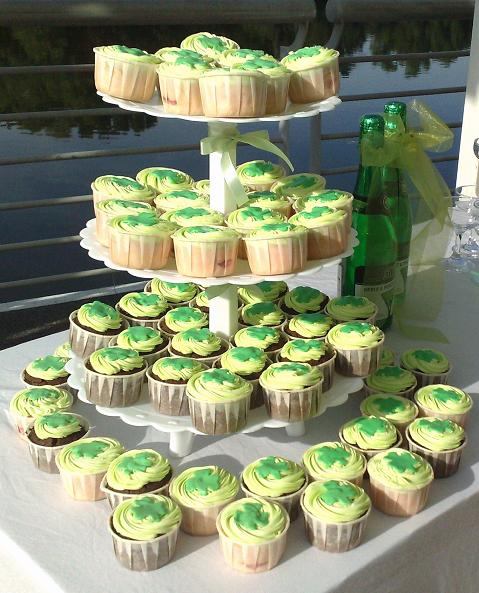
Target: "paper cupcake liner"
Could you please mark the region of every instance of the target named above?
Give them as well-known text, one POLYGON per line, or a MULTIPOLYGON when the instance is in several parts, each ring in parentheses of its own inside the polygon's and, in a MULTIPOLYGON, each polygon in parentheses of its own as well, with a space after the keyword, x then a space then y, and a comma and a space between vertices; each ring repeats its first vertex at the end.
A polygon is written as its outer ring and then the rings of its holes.
MULTIPOLYGON (((56 464, 56 457, 66 445, 62 445, 54 447, 50 447, 37 444, 26 438, 31 458, 33 463, 36 468, 47 473, 60 473, 56 464)), ((87 420, 83 417, 77 414, 72 414, 81 421, 81 425, 88 431, 81 437, 78 440, 88 437, 90 433, 90 426, 87 420)))
MULTIPOLYGON (((224 352, 220 354, 201 358, 196 358, 194 359, 204 364, 209 367, 212 367, 214 364, 221 356, 224 352)), ((174 352, 170 343, 168 347, 168 352, 170 356, 175 357, 191 357, 188 355, 180 355, 174 352)), ((227 349, 232 347, 227 340, 221 339, 222 348, 219 350, 223 350, 226 345, 227 349)))
POLYGON ((338 58, 337 57, 326 63, 303 70, 293 72, 289 88, 289 95, 292 102, 297 103, 305 103, 321 101, 338 94, 340 85, 338 58))
POLYGON ((432 451, 423 447, 418 444, 411 438, 408 430, 407 429, 406 434, 407 443, 409 451, 416 453, 430 463, 434 472, 434 478, 446 478, 457 472, 460 462, 462 453, 467 443, 467 437, 464 438, 464 441, 461 446, 453 450, 441 451, 432 451))
POLYGON ((470 410, 463 413, 453 414, 455 413, 442 413, 435 410, 430 409, 426 407, 414 399, 419 411, 418 417, 434 417, 443 420, 451 420, 455 422, 464 428, 466 427, 469 414, 470 410))
POLYGON ((96 230, 96 238, 99 243, 104 246, 109 246, 109 234, 108 221, 115 216, 108 215, 104 212, 96 208, 95 207, 96 230))
POLYGON ((107 470, 93 474, 83 474, 76 472, 71 472, 59 467, 59 471, 63 487, 69 496, 76 500, 83 501, 95 501, 105 499, 105 494, 100 488, 101 482, 107 470))
POLYGON ((222 503, 208 508, 194 508, 183 505, 176 498, 175 501, 180 507, 182 514, 181 530, 193 536, 201 536, 216 535, 217 531, 216 520, 221 510, 235 498, 233 497, 222 503))
POLYGON ((173 384, 159 381, 151 376, 151 367, 147 372, 148 387, 150 400, 154 408, 161 414, 172 416, 189 416, 189 409, 188 400, 186 396, 186 384, 173 384))
POLYGON ((253 274, 263 276, 278 275, 297 272, 301 271, 305 266, 307 259, 307 233, 301 233, 294 236, 282 238, 244 238, 246 249, 248 262, 253 274))
MULTIPOLYGON (((339 438, 342 443, 347 445, 358 452, 364 455, 366 457, 367 461, 379 453, 380 453, 391 448, 400 448, 403 442, 402 434, 397 429, 397 434, 398 438, 395 443, 386 449, 377 449, 364 450, 357 446, 350 443, 344 439, 342 429, 340 429, 339 434, 339 438)), ((365 476, 367 476, 367 472, 365 472, 365 476)))
POLYGON ((125 407, 133 404, 139 399, 146 372, 146 367, 139 371, 129 375, 104 375, 91 370, 85 366, 85 395, 87 400, 91 403, 104 407, 125 407))
POLYGON ((222 531, 218 520, 217 523, 220 545, 225 562, 234 569, 242 572, 251 573, 257 573, 266 571, 271 569, 278 564, 286 548, 287 534, 289 527, 289 518, 287 518, 287 524, 284 531, 273 540, 258 544, 243 544, 235 542, 229 539, 222 531))
POLYGON ((273 419, 288 422, 297 422, 309 419, 318 415, 321 409, 322 391, 321 381, 316 385, 299 390, 287 391, 272 389, 262 384, 263 388, 265 406, 268 414, 273 419))
POLYGON ((343 253, 346 249, 348 244, 348 234, 349 229, 346 223, 346 217, 344 219, 335 224, 308 229, 308 239, 307 243, 308 255, 308 260, 327 259, 343 253))
POLYGON ((136 235, 128 233, 119 232, 110 228, 109 239, 110 259, 115 264, 129 268, 138 269, 148 269, 155 270, 163 268, 167 264, 172 245, 172 240, 170 236, 165 234, 156 236, 146 235, 136 235))
POLYGON ((256 117, 265 115, 267 92, 267 77, 249 76, 245 73, 234 75, 229 74, 224 76, 220 75, 200 77, 199 83, 204 115, 210 117, 256 117))
MULTIPOLYGON (((149 354, 143 353, 139 353, 150 368, 155 362, 161 358, 168 356, 168 352, 169 340, 162 349, 156 352, 149 354)), ((113 337, 110 341, 108 345, 111 346, 117 346, 117 337, 113 337)), ((145 379, 146 381, 146 376, 145 379)))
POLYGON ((303 500, 301 500, 301 506, 303 511, 305 531, 308 539, 312 545, 323 551, 335 553, 342 553, 357 547, 361 542, 368 518, 370 514, 370 509, 361 517, 353 521, 342 523, 327 523, 311 514, 303 505, 303 500))
POLYGON ((163 105, 165 112, 182 115, 203 115, 203 109, 198 78, 178 78, 167 76, 159 73, 158 80, 163 105))
POLYGON ((190 397, 187 392, 188 397, 190 414, 193 425, 199 432, 210 435, 219 435, 237 432, 246 427, 250 402, 250 396, 231 402, 217 403, 201 402, 190 397))
POLYGON ((406 390, 400 391, 394 391, 387 392, 376 389, 370 388, 366 383, 366 379, 363 382, 363 391, 364 397, 374 394, 386 394, 390 393, 396 395, 406 398, 413 401, 413 396, 417 389, 416 385, 406 390))
MULTIPOLYGON (((76 323, 77 311, 73 311, 69 317, 70 326, 69 339, 71 346, 71 348, 75 355, 83 359, 88 358, 94 351, 108 346, 113 336, 111 335, 103 335, 95 333, 79 327, 76 323)), ((122 320, 121 327, 117 330, 118 334, 129 327, 127 320, 122 320)))
POLYGON ((285 111, 288 99, 288 94, 291 76, 288 72, 286 75, 280 76, 268 76, 267 85, 266 110, 265 114, 281 114, 285 111))
POLYGON ((96 89, 101 92, 120 98, 132 101, 145 102, 149 101, 152 97, 155 89, 156 81, 156 65, 118 59, 105 56, 98 52, 95 52, 95 71, 94 76, 96 89))
MULTIPOLYGON (((138 494, 130 494, 118 492, 112 490, 107 486, 106 481, 106 473, 100 483, 100 489, 105 495, 112 510, 113 510, 122 502, 130 498, 134 498, 138 494)), ((153 495, 161 495, 159 494, 167 495, 169 486, 169 480, 168 483, 161 487, 150 491, 144 494, 153 495)))
POLYGON ((426 505, 432 480, 425 486, 421 488, 412 490, 401 490, 392 488, 380 483, 372 477, 370 477, 370 487, 369 492, 372 503, 375 508, 388 515, 405 517, 414 515, 423 509, 426 505))
POLYGON ((146 571, 155 570, 169 563, 175 554, 179 525, 168 533, 149 541, 136 541, 123 538, 113 531, 110 519, 109 524, 109 529, 112 536, 114 552, 117 559, 122 566, 128 569, 136 571, 146 571))
POLYGON ((242 491, 246 497, 277 503, 284 507, 292 522, 298 518, 300 509, 300 500, 304 491, 308 485, 308 481, 306 478, 304 485, 297 491, 291 494, 275 497, 274 496, 258 495, 250 491, 244 483, 241 473, 240 478, 240 485, 242 491))
POLYGON ((448 384, 448 378, 450 373, 452 369, 452 365, 447 372, 438 374, 426 374, 415 370, 407 369, 405 370, 410 370, 416 378, 417 382, 416 390, 428 385, 441 384, 448 384))
POLYGON ((174 245, 177 269, 179 273, 187 276, 199 277, 203 278, 210 277, 222 277, 232 275, 235 269, 238 251, 239 239, 222 240, 215 242, 184 241, 174 238, 174 245))
POLYGON ((26 417, 11 411, 12 410, 5 410, 5 412, 10 424, 15 431, 22 440, 26 440, 26 434, 31 424, 33 423, 34 419, 33 417, 26 417))
POLYGON ((355 475, 352 477, 345 477, 339 474, 334 476, 333 474, 326 476, 322 477, 318 477, 309 472, 307 467, 303 465, 306 474, 308 478, 308 483, 316 482, 322 482, 327 481, 332 479, 339 480, 343 481, 344 480, 348 481, 356 485, 361 487, 363 483, 364 476, 366 472, 366 466, 360 474, 355 475))
MULTIPOLYGON (((369 348, 357 349, 351 349, 351 350, 339 348, 330 344, 335 350, 337 354, 336 358, 335 367, 338 373, 347 376, 365 377, 375 372, 379 368, 384 337, 377 345, 369 348)), ((329 343, 327 337, 325 342, 329 343)))

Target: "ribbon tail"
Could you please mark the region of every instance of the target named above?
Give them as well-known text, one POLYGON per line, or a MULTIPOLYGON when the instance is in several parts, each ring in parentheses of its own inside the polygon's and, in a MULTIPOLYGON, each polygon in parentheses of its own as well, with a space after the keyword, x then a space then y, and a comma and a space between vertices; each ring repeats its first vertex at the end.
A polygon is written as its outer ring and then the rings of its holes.
POLYGON ((252 132, 239 136, 239 141, 247 144, 264 151, 272 153, 279 157, 287 164, 291 171, 295 171, 293 165, 287 155, 277 146, 270 141, 268 133, 258 132, 252 132))
POLYGON ((222 153, 221 162, 221 167, 225 182, 228 187, 230 194, 234 196, 237 206, 240 207, 248 201, 248 199, 244 188, 236 174, 236 169, 234 165, 229 150, 222 153))

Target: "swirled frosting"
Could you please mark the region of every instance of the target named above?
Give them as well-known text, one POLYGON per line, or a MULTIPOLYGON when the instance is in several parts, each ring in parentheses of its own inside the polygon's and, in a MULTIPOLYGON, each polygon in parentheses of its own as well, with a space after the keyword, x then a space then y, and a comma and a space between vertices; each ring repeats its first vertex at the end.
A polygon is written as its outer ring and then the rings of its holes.
POLYGON ((349 421, 342 426, 341 431, 343 438, 348 444, 356 446, 364 450, 382 450, 391 448, 397 443, 398 437, 397 429, 391 422, 384 418, 373 416, 359 417, 349 421))
POLYGON ((170 221, 182 227, 204 225, 223 225, 224 221, 224 217, 221 213, 206 207, 188 207, 175 210, 167 211, 161 215, 162 219, 170 221))
POLYGON ((56 459, 57 464, 60 470, 76 473, 85 474, 94 474, 106 471, 111 462, 124 452, 124 448, 116 439, 105 437, 95 437, 91 438, 85 438, 67 445, 61 450, 56 459))
POLYGON ((369 348, 379 345, 384 339, 384 334, 380 329, 370 323, 362 322, 350 322, 337 325, 330 330, 327 335, 327 340, 333 347, 338 348, 351 350, 356 349, 369 348))
POLYGON ((269 77, 285 76, 286 75, 290 76, 291 74, 289 70, 279 62, 270 60, 271 59, 256 58, 244 62, 240 64, 236 64, 232 66, 232 70, 253 71, 258 71, 269 77))
POLYGON ((198 286, 193 283, 175 283, 163 281, 157 278, 152 278, 149 288, 149 292, 161 295, 165 298, 168 303, 176 304, 189 302, 197 294, 198 286))
POLYGON ((106 375, 114 375, 124 373, 129 373, 133 371, 142 369, 145 364, 143 359, 136 350, 126 349, 116 346, 99 349, 92 353, 89 358, 89 363, 95 372, 106 375))
POLYGON ((219 36, 206 32, 201 32, 190 35, 181 42, 181 48, 193 50, 202 55, 215 59, 228 50, 233 49, 239 49, 239 45, 235 41, 223 36, 219 36))
POLYGON ((102 200, 95 205, 96 210, 97 210, 109 217, 136 214, 142 212, 153 212, 152 206, 147 202, 117 199, 105 199, 107 200, 102 200))
POLYGON ((273 184, 271 190, 281 196, 301 197, 302 196, 309 195, 315 191, 324 189, 326 182, 325 178, 319 175, 310 173, 301 173, 284 177, 273 184))
POLYGON ((65 367, 65 365, 70 359, 52 355, 49 355, 44 357, 38 358, 29 363, 25 369, 26 373, 32 377, 46 381, 53 381, 60 378, 66 378, 69 374, 65 367))
POLYGON ((301 225, 307 228, 315 228, 323 226, 327 226, 336 225, 344 221, 346 217, 346 212, 342 210, 328 207, 329 206, 317 206, 308 211, 302 211, 290 217, 289 223, 301 225))
POLYGON ((210 59, 204 56, 193 50, 184 49, 177 47, 163 47, 154 54, 163 62, 175 62, 179 58, 203 59, 211 61, 210 59))
POLYGON ((259 228, 265 225, 285 221, 285 217, 280 212, 266 208, 261 208, 254 206, 246 206, 230 213, 226 220, 227 225, 237 230, 245 231, 259 228))
POLYGON ((173 210, 177 210, 194 207, 203 208, 209 207, 210 200, 208 195, 197 189, 191 188, 169 191, 161 194, 154 200, 155 206, 160 210, 167 212, 173 210))
POLYGON ((207 368, 204 364, 194 359, 178 357, 167 357, 156 360, 152 367, 151 372, 162 381, 171 381, 179 383, 185 383, 194 375, 207 368))
POLYGON ((362 454, 346 444, 338 442, 324 442, 313 446, 306 451, 303 455, 302 462, 308 473, 315 480, 326 480, 330 479, 349 480, 353 480, 363 475, 366 468, 366 459, 362 454))
POLYGON ((259 496, 278 497, 291 494, 301 489, 305 483, 306 477, 303 468, 296 463, 282 457, 274 456, 269 456, 258 459, 245 467, 242 473, 242 478, 245 485, 250 492, 259 496))
POLYGON ((54 351, 54 355, 62 358, 66 358, 70 359, 73 355, 70 342, 64 342, 64 343, 58 346, 54 351))
POLYGON ((136 318, 158 318, 168 310, 168 303, 164 297, 156 293, 136 292, 125 294, 119 301, 118 306, 127 314, 136 318))
POLYGON ((408 430, 410 438, 419 445, 431 451, 448 451, 453 450, 461 446, 465 438, 465 432, 463 428, 456 423, 450 420, 443 420, 432 417, 417 418, 409 425, 408 430))
POLYGON ((176 529, 182 518, 181 511, 176 503, 168 497, 160 495, 146 494, 129 498, 118 505, 113 512, 111 520, 114 531, 121 536, 136 541, 149 541, 176 529))
POLYGON ((315 313, 302 313, 291 318, 288 323, 288 330, 305 338, 321 338, 325 336, 334 325, 333 319, 325 314, 320 312, 315 313))
POLYGON ((290 203, 287 199, 277 195, 274 192, 265 190, 266 191, 257 191, 247 192, 248 204, 250 206, 258 207, 263 208, 274 210, 279 209, 286 209, 290 207, 290 203))
POLYGON ((179 240, 199 242, 213 242, 237 240, 239 236, 235 230, 223 227, 200 225, 202 226, 193 226, 183 227, 174 233, 173 237, 175 240, 179 240))
POLYGON ((294 288, 286 294, 283 301, 286 308, 300 313, 317 312, 322 310, 328 300, 327 296, 319 290, 308 286, 300 286, 294 288))
POLYGON ((271 365, 261 374, 260 381, 261 385, 267 388, 284 391, 294 391, 299 390, 319 384, 322 380, 322 372, 316 367, 306 363, 286 362, 279 362, 271 365))
POLYGON ((73 405, 73 396, 68 392, 62 389, 54 387, 33 387, 22 390, 14 395, 10 403, 10 411, 24 417, 37 417, 56 412, 68 410, 73 405))
POLYGON ((305 70, 313 67, 322 66, 338 58, 339 52, 336 50, 317 45, 318 46, 304 47, 291 52, 281 61, 288 69, 295 71, 305 70))
POLYGON ((162 345, 166 345, 166 341, 165 339, 158 330, 149 327, 141 326, 132 326, 120 333, 117 339, 117 346, 123 349, 134 350, 141 354, 146 353, 144 354, 150 353, 162 345))
POLYGON ((105 196, 109 196, 113 199, 117 199, 140 202, 146 201, 151 202, 157 193, 130 177, 111 175, 105 175, 96 178, 93 184, 94 189, 105 196))
POLYGON ((318 360, 330 353, 331 353, 331 349, 323 340, 315 339, 295 339, 286 343, 282 348, 280 352, 281 357, 294 362, 308 362, 312 360, 318 360))
POLYGON ((108 486, 117 491, 130 490, 139 490, 149 483, 163 481, 172 470, 169 461, 159 453, 151 449, 138 449, 128 451, 123 453, 111 462, 106 473, 106 481, 108 486))
POLYGON ((416 371, 426 374, 440 374, 448 371, 450 367, 449 361, 444 354, 436 350, 430 349, 412 349, 403 353, 400 358, 401 366, 409 370, 416 371))
POLYGON ((228 539, 241 544, 259 544, 276 539, 288 528, 287 514, 284 508, 279 504, 262 499, 244 498, 231 503, 222 510, 219 516, 219 523, 221 531, 228 539))
POLYGON ((365 416, 372 416, 383 417, 395 424, 410 422, 417 416, 418 411, 416 405, 409 399, 399 396, 391 394, 372 394, 366 398, 361 402, 360 409, 361 413, 365 416))
POLYGON ((269 161, 261 160, 255 160, 243 163, 236 168, 237 175, 241 183, 246 186, 261 184, 271 184, 278 179, 284 177, 284 171, 282 167, 269 161))
POLYGON ((248 347, 257 347, 263 350, 265 350, 279 343, 281 339, 281 334, 278 329, 264 326, 253 326, 251 327, 243 328, 236 333, 234 337, 234 342, 237 346, 248 347))
POLYGON ((265 224, 254 230, 250 230, 246 235, 246 239, 283 239, 305 234, 308 230, 300 225, 296 225, 286 222, 265 224))
POLYGON ((201 328, 208 325, 208 315, 200 310, 199 309, 186 306, 175 308, 167 312, 163 320, 164 323, 169 330, 176 333, 193 328, 201 328))
POLYGON ((160 76, 173 76, 176 78, 199 78, 205 71, 209 70, 213 67, 210 62, 210 60, 204 60, 200 55, 198 58, 189 56, 181 56, 172 62, 163 62, 158 66, 157 71, 160 76))
POLYGON ((253 326, 257 325, 264 326, 279 326, 284 320, 284 314, 276 304, 269 301, 254 303, 244 306, 241 313, 241 317, 244 323, 253 326))
POLYGON ((212 403, 222 403, 246 398, 251 394, 253 385, 241 377, 225 369, 214 369, 205 370, 194 375, 190 378, 187 384, 187 392, 188 396, 196 400, 212 403))
POLYGON ((337 190, 331 190, 321 190, 309 195, 298 198, 294 205, 296 211, 309 211, 313 208, 319 206, 327 206, 339 209, 343 209, 350 206, 352 204, 353 196, 348 192, 337 190))
POLYGON ((51 439, 62 439, 81 431, 84 425, 84 420, 82 423, 82 418, 74 414, 66 412, 56 412, 38 417, 34 419, 33 427, 34 431, 37 437, 42 440, 51 439))
POLYGON ((331 299, 327 304, 325 309, 326 313, 339 322, 345 322, 359 320, 366 320, 372 318, 377 312, 377 306, 366 297, 354 296, 343 296, 331 299))
POLYGON ((357 520, 368 512, 371 507, 371 502, 369 497, 362 488, 348 481, 330 480, 325 481, 317 481, 310 484, 305 490, 303 500, 303 507, 312 515, 318 519, 326 523, 345 523, 357 520))
POLYGON ((259 373, 264 369, 268 361, 267 355, 260 348, 254 347, 233 347, 224 353, 220 359, 221 367, 241 376, 246 376, 259 373))
POLYGON ((409 371, 396 366, 385 366, 378 369, 366 378, 366 384, 369 388, 378 392, 391 393, 400 393, 408 390, 416 386, 417 382, 415 376, 409 371))
POLYGON ((417 454, 398 448, 394 448, 387 451, 381 452, 376 455, 369 460, 367 468, 370 478, 390 488, 402 490, 415 490, 420 489, 426 486, 432 481, 434 476, 432 468, 429 463, 417 454))
POLYGON ((383 348, 381 354, 380 362, 380 366, 394 366, 395 364, 395 355, 393 351, 389 349, 385 348, 383 348))
POLYGON ((123 60, 148 64, 157 64, 161 62, 158 57, 143 50, 136 48, 132 48, 122 45, 111 45, 109 46, 100 46, 94 48, 95 53, 101 54, 102 56, 110 58, 119 58, 123 60))
POLYGON ((189 175, 180 170, 164 167, 150 167, 139 171, 136 177, 137 181, 151 188, 161 194, 169 192, 173 190, 180 190, 192 188, 194 182, 193 178, 189 175))
POLYGON ((221 66, 229 67, 259 58, 263 60, 269 60, 276 63, 276 59, 262 50, 252 49, 231 49, 223 52, 223 54, 218 56, 217 60, 221 66))
POLYGON ((203 358, 211 356, 220 351, 223 345, 220 337, 206 328, 193 328, 178 333, 172 338, 171 345, 173 349, 181 354, 187 356, 193 354, 203 358))
POLYGON ((128 215, 116 217, 107 222, 109 229, 117 232, 137 235, 160 236, 171 236, 178 227, 174 224, 160 219, 154 212, 145 212, 137 215, 128 215))
POLYGON ((96 332, 100 333, 104 333, 121 328, 122 323, 122 319, 119 313, 112 307, 99 301, 94 301, 91 303, 87 303, 83 305, 78 309, 76 317, 79 324, 96 332))
POLYGON ((262 281, 257 284, 244 286, 238 288, 238 294, 241 300, 245 304, 250 304, 268 301, 276 302, 283 294, 287 292, 288 288, 286 283, 282 281, 262 281))
POLYGON ((204 290, 200 292, 199 292, 194 299, 192 307, 193 306, 199 308, 204 308, 209 309, 210 305, 208 296, 206 291, 204 290))
POLYGON ((461 389, 447 385, 438 384, 421 387, 416 393, 415 398, 416 402, 432 412, 431 416, 436 412, 443 414, 460 414, 468 412, 471 409, 473 402, 471 397, 461 389))
POLYGON ((236 477, 222 468, 214 465, 209 466, 187 468, 170 482, 170 497, 182 506, 198 509, 205 509, 217 506, 226 503, 235 498, 239 490, 239 483, 236 477))

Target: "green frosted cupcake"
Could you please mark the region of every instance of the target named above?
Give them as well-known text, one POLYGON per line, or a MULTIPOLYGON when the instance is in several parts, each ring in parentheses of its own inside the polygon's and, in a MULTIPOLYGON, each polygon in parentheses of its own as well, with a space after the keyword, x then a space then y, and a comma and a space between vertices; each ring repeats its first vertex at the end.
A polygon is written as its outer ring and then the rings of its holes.
POLYGON ((109 175, 97 177, 91 185, 95 206, 99 201, 110 199, 139 202, 144 202, 152 205, 156 192, 132 178, 123 176, 109 175))
POLYGON ((317 289, 305 286, 299 286, 291 290, 285 295, 280 304, 282 310, 289 316, 293 316, 304 313, 313 313, 322 311, 328 302, 329 297, 317 289))
POLYGON ((417 406, 407 398, 391 394, 373 394, 361 401, 360 410, 363 416, 373 416, 385 418, 394 424, 404 439, 406 427, 415 419, 418 414, 417 406))
POLYGON ((144 325, 150 327, 156 328, 158 321, 162 318, 169 308, 167 301, 163 296, 154 293, 138 292, 133 292, 125 295, 121 298, 116 307, 120 314, 128 321, 130 325, 144 325))
POLYGON ((333 349, 322 340, 314 339, 295 339, 286 343, 282 348, 277 357, 278 362, 291 362, 308 363, 319 368, 323 376, 323 380, 322 389, 323 393, 331 388, 333 382, 334 364, 335 354, 333 349))
POLYGON ((343 210, 327 207, 329 206, 317 206, 308 211, 302 211, 293 215, 288 219, 291 224, 299 225, 308 229, 308 260, 320 260, 332 258, 345 252, 348 244, 350 228, 348 224, 347 215, 343 210))
POLYGON ((197 360, 191 358, 171 357, 166 357, 156 361, 151 370, 151 375, 155 380, 173 384, 186 385, 187 381, 195 374, 207 368, 204 364, 197 360))
MULTIPOLYGON (((189 301, 189 306, 193 308, 198 309, 204 313, 209 314, 210 306, 210 300, 206 290, 202 290, 193 298, 189 301)), ((239 298, 238 299, 238 309, 240 309, 241 305, 239 298)))
MULTIPOLYGON (((273 210, 268 208, 261 208, 254 206, 245 206, 230 213, 226 219, 226 225, 236 231, 243 237, 247 235, 251 231, 259 229, 265 225, 277 223, 285 221, 285 217, 277 210, 273 210)), ((247 258, 246 249, 243 242, 241 242, 239 256, 242 260, 247 258)))
POLYGON ((62 358, 66 358, 71 359, 73 355, 70 342, 64 342, 55 349, 53 354, 62 358))
POLYGON ((203 56, 194 50, 184 49, 177 47, 163 47, 154 54, 163 62, 174 63, 179 58, 187 58, 192 59, 212 61, 205 56, 203 56))
POLYGON ((316 313, 303 313, 290 318, 285 325, 284 332, 292 338, 319 339, 324 339, 329 331, 335 324, 332 318, 323 313, 320 312, 316 313))
POLYGON ((226 50, 216 58, 219 64, 224 67, 229 67, 259 58, 263 60, 269 60, 276 63, 276 59, 262 50, 254 49, 243 49, 232 49, 226 50))
POLYGON ((194 188, 186 188, 188 189, 177 190, 173 190, 160 194, 155 200, 155 206, 159 211, 164 213, 179 210, 186 208, 209 208, 210 200, 208 195, 194 188))
POLYGON ((185 190, 191 188, 194 182, 193 178, 187 174, 179 170, 165 167, 151 167, 139 171, 135 179, 140 183, 147 186, 157 193, 162 194, 176 190, 185 190))
POLYGON ((168 220, 182 227, 200 225, 216 225, 220 226, 224 224, 224 216, 220 213, 209 208, 201 207, 187 207, 176 210, 165 211, 160 218, 168 220))
POLYGON ((139 370, 145 366, 144 362, 141 356, 134 350, 117 347, 104 348, 94 352, 89 358, 86 367, 100 374, 111 376, 121 374, 130 374, 139 370))
POLYGON ((168 345, 168 339, 161 334, 157 329, 145 326, 132 326, 121 333, 116 339, 116 345, 123 349, 136 350, 149 364, 153 364, 166 349, 168 345))
POLYGON ((344 296, 331 299, 327 304, 324 311, 337 322, 362 321, 373 323, 377 314, 377 306, 371 301, 365 297, 351 296, 344 296))
POLYGON ((312 192, 324 189, 326 181, 322 176, 310 173, 301 173, 298 174, 287 176, 276 182, 272 185, 271 190, 281 196, 295 198, 311 194, 312 192))
POLYGON ((201 193, 206 195, 209 196, 210 192, 210 180, 208 179, 203 179, 195 182, 193 187, 201 193))
POLYGON ((96 228, 96 238, 102 245, 109 246, 109 233, 108 221, 117 216, 132 215, 138 214, 144 212, 154 212, 153 207, 147 202, 117 199, 102 200, 95 204, 96 228))
POLYGON ((277 211, 287 218, 290 216, 292 207, 291 206, 291 202, 287 199, 280 196, 271 191, 247 191, 248 205, 256 207, 265 208, 277 211))
POLYGON ((219 362, 221 367, 248 380, 258 379, 260 374, 269 363, 268 357, 264 351, 256 347, 233 347, 224 353, 221 357, 219 362))
POLYGON ((386 393, 397 394, 407 398, 411 399, 417 387, 417 382, 415 377, 412 372, 397 366, 384 366, 379 368, 372 374, 367 377, 364 382, 365 389, 367 394, 374 393, 386 393))
POLYGON ((468 415, 473 405, 473 401, 471 397, 461 389, 447 385, 437 384, 423 387, 416 392, 414 399, 419 408, 421 416, 433 416, 442 419, 449 419, 464 427, 466 424, 468 415))
POLYGON ((181 48, 195 51, 203 56, 218 60, 225 51, 233 49, 239 49, 239 45, 234 41, 226 37, 217 35, 207 32, 201 32, 190 35, 181 42, 181 48))
POLYGON ((175 356, 184 356, 201 360, 211 364, 222 354, 227 350, 229 346, 227 342, 206 328, 195 328, 177 333, 171 340, 170 353, 175 356))
POLYGON ((192 535, 209 535, 217 533, 216 520, 219 513, 228 503, 235 499, 239 489, 239 482, 232 474, 220 467, 213 465, 209 466, 188 468, 173 479, 170 485, 170 495, 180 507, 183 515, 182 530, 192 535))
POLYGON ((208 314, 203 312, 198 309, 186 306, 170 309, 159 323, 160 329, 169 335, 173 336, 178 333, 190 329, 198 329, 208 326, 208 314))
POLYGON ((161 295, 167 302, 171 306, 182 306, 187 304, 191 299, 195 297, 198 291, 198 286, 193 283, 176 283, 163 281, 158 278, 154 278, 145 286, 145 291, 161 295))
POLYGON ((304 226, 310 229, 314 229, 318 227, 324 227, 338 224, 344 222, 346 214, 340 210, 326 206, 316 206, 310 210, 297 213, 289 218, 290 223, 304 226))
POLYGON ((402 440, 401 435, 393 424, 385 418, 373 416, 359 417, 349 421, 340 428, 339 435, 341 441, 361 452, 369 459, 378 452, 386 450, 401 444, 402 440))
POLYGON ((361 486, 366 468, 366 459, 361 453, 348 445, 340 442, 324 442, 313 446, 306 451, 303 455, 302 460, 303 465, 311 481, 324 481, 333 479, 340 480, 347 480, 359 486, 361 486))
POLYGON ((315 192, 314 194, 308 195, 298 198, 294 204, 294 208, 296 212, 305 211, 309 211, 313 208, 319 206, 327 206, 346 211, 348 218, 348 225, 350 225, 352 209, 353 197, 351 193, 340 190, 326 189, 315 192))
POLYGON ((238 293, 239 297, 244 304, 251 304, 263 302, 265 301, 276 302, 288 291, 288 287, 286 283, 282 281, 263 281, 256 284, 238 287, 238 293))
POLYGON ((60 387, 68 391, 70 389, 66 382, 69 376, 68 371, 64 368, 69 359, 63 357, 52 355, 47 356, 38 358, 29 363, 22 372, 21 379, 26 386, 53 386, 60 387))
POLYGON ((243 185, 253 191, 267 191, 275 181, 284 177, 284 170, 281 166, 265 160, 257 160, 244 163, 237 167, 236 171, 238 178, 243 185))
POLYGON ((244 306, 241 312, 240 318, 241 322, 248 326, 265 326, 279 328, 284 320, 284 315, 278 306, 272 302, 266 301, 264 302, 254 303, 244 306))
POLYGON ((236 346, 249 347, 257 347, 269 354, 273 355, 278 352, 287 341, 286 337, 277 328, 262 326, 253 326, 241 329, 234 335, 233 342, 236 346))
POLYGON ((436 350, 423 348, 424 349, 412 349, 403 353, 400 358, 400 366, 410 371, 416 376, 418 387, 422 387, 426 385, 446 383, 451 369, 451 364, 444 354, 436 350))

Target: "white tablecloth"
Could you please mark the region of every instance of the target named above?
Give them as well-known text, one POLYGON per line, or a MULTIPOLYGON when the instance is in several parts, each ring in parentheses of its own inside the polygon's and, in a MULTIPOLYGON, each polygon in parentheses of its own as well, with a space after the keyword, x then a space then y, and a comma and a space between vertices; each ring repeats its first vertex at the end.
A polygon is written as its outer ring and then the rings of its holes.
MULTIPOLYGON (((289 533, 287 550, 281 563, 272 571, 256 575, 244 575, 233 571, 224 564, 216 537, 192 537, 181 533, 175 558, 169 565, 151 573, 132 573, 116 563, 106 525, 109 511, 108 502, 83 503, 70 500, 62 489, 59 476, 41 473, 33 468, 24 444, 15 436, 2 413, 0 422, 0 593, 148 593, 154 590, 164 593, 238 593, 249 590, 259 593, 358 593, 364 591, 392 593, 478 593, 479 563, 476 558, 479 514, 479 432, 477 428, 479 408, 476 404, 469 426, 469 444, 464 453, 459 473, 449 479, 434 481, 428 507, 417 516, 406 519, 392 518, 373 510, 362 545, 350 552, 338 555, 321 552, 311 547, 304 536, 302 520, 295 521, 289 533)), ((251 435, 238 435, 222 438, 196 437, 194 454, 182 460, 171 460, 175 468, 216 463, 237 474, 243 466, 260 456, 276 454, 299 460, 303 451, 314 443, 335 438, 341 423, 358 414, 359 401, 356 395, 342 406, 328 410, 324 416, 309 422, 307 434, 295 441, 286 436, 284 430, 265 430, 251 435)), ((455 364, 450 382, 477 396, 479 390, 478 289, 466 276, 452 274, 448 278, 443 311, 436 324, 443 328, 451 343, 439 346, 455 364)), ((49 353, 67 337, 64 332, 3 351, 0 356, 0 407, 6 408, 13 393, 20 388, 18 372, 32 358, 49 353)), ((99 415, 92 406, 78 403, 75 410, 88 417, 95 427, 94 434, 118 437, 127 448, 151 446, 166 455, 166 436, 151 429, 126 426, 118 420, 99 415)), ((397 353, 412 344, 392 331, 386 341, 397 353)), ((319 284, 331 292, 334 282, 331 272, 319 284)))

